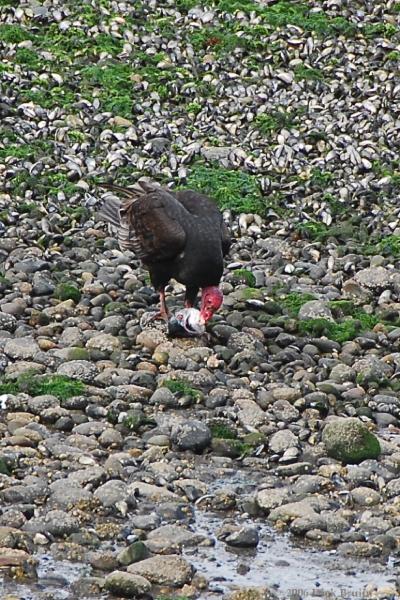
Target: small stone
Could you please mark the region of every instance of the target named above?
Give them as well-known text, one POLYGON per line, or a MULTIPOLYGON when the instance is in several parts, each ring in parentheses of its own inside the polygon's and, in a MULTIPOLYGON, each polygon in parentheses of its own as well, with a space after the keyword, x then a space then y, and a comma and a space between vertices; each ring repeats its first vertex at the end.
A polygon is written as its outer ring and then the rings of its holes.
POLYGON ((156 390, 153 394, 150 399, 150 403, 157 405, 173 407, 178 407, 178 400, 174 394, 166 387, 162 386, 156 390))
POLYGON ((258 545, 259 539, 259 535, 257 529, 253 527, 243 527, 230 534, 224 538, 225 543, 231 546, 238 547, 254 547, 258 545))
POLYGON ((131 544, 126 548, 120 551, 117 556, 117 560, 121 565, 126 566, 143 560, 149 557, 149 551, 146 545, 142 541, 138 541, 131 544))
POLYGON ((96 366, 92 363, 86 360, 72 360, 59 366, 57 370, 58 374, 67 376, 67 377, 81 381, 85 383, 93 383, 95 378, 98 373, 96 366))
POLYGON ((94 496, 100 501, 103 506, 107 507, 111 507, 116 505, 116 503, 125 499, 128 497, 127 484, 119 480, 109 480, 101 486, 95 491, 94 496))
POLYGON ((7 302, 1 305, 0 307, 2 312, 6 314, 12 315, 17 317, 23 315, 27 307, 26 302, 25 302, 20 299, 16 299, 15 301, 11 302, 7 302))
POLYGON ((266 414, 254 400, 246 399, 237 399, 235 403, 239 410, 238 409, 237 417, 240 424, 246 429, 251 431, 255 428, 257 429, 261 426, 266 423, 266 414))
POLYGON ((120 350, 121 345, 118 338, 109 334, 103 333, 99 333, 94 336, 87 342, 86 347, 89 351, 92 350, 98 350, 98 351, 110 354, 115 351, 120 350))
POLYGON ((14 332, 17 325, 17 320, 13 315, 2 313, 0 311, 0 330, 2 330, 10 332, 14 332))
POLYGON ((211 432, 207 425, 201 421, 193 420, 189 420, 176 424, 171 431, 171 440, 180 450, 191 450, 195 452, 200 452, 210 445, 212 437, 211 432))
POLYGON ((33 337, 25 337, 21 338, 17 338, 8 340, 5 345, 4 350, 5 354, 9 356, 14 359, 21 360, 28 360, 33 359, 40 350, 37 343, 33 337))
POLYGON ((141 575, 147 578, 151 583, 159 585, 167 585, 175 587, 179 587, 191 581, 193 574, 193 570, 190 564, 180 556, 176 555, 160 556, 162 555, 149 558, 129 566, 127 570, 130 573, 141 575))
POLYGON ((151 591, 151 584, 148 579, 136 574, 127 573, 122 571, 114 571, 106 577, 104 586, 106 590, 118 596, 121 596, 125 598, 137 598, 151 591))
POLYGON ((274 416, 274 417, 280 421, 287 422, 291 422, 296 420, 299 416, 299 411, 286 400, 278 400, 272 404, 269 410, 274 416))
POLYGON ((285 430, 281 430, 273 434, 269 439, 269 448, 275 453, 281 454, 291 447, 297 447, 298 441, 296 435, 286 428, 285 430))
POLYGON ((391 278, 391 272, 383 266, 377 266, 364 269, 356 273, 354 277, 355 279, 360 285, 369 289, 377 289, 385 287, 389 285, 391 278))
POLYGON ((286 488, 266 488, 268 489, 263 489, 257 492, 256 497, 256 502, 258 506, 262 509, 267 512, 289 501, 290 495, 290 491, 286 488))
POLYGON ((50 318, 54 318, 58 320, 61 320, 67 317, 72 315, 74 312, 75 304, 73 300, 66 300, 59 303, 55 306, 46 307, 42 312, 50 318))
POLYGON ((176 494, 168 490, 167 488, 146 483, 139 481, 128 484, 128 494, 139 498, 141 497, 156 503, 168 501, 181 501, 182 499, 176 494))
POLYGON ((145 347, 151 351, 153 351, 161 344, 167 341, 167 338, 165 333, 154 328, 145 328, 136 338, 136 343, 140 346, 145 347))
POLYGON ((331 321, 333 321, 332 313, 327 303, 322 301, 317 300, 313 300, 307 302, 301 306, 298 315, 298 320, 319 319, 325 319, 331 321))
POLYGON ((345 542, 347 543, 340 544, 337 551, 339 555, 344 556, 350 556, 363 558, 368 557, 376 557, 381 556, 382 549, 381 549, 380 545, 366 542, 345 542))
POLYGON ((123 127, 127 128, 132 126, 132 121, 123 117, 117 115, 109 120, 109 122, 111 125, 123 127))
POLYGON ((354 381, 356 375, 355 370, 345 364, 338 364, 333 367, 330 374, 330 378, 337 383, 343 383, 349 381, 354 381))
POLYGON ((379 503, 381 499, 380 494, 376 491, 370 488, 366 487, 358 487, 351 490, 351 498, 357 505, 365 507, 375 505, 379 503))

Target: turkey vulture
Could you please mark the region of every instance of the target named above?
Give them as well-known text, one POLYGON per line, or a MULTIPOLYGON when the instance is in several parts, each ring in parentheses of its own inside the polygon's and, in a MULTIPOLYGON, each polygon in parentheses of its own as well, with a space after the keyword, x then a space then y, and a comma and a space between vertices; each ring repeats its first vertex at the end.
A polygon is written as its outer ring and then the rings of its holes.
POLYGON ((165 299, 165 287, 172 278, 186 286, 185 307, 190 308, 194 306, 200 287, 201 291, 200 319, 206 323, 222 304, 223 296, 218 286, 223 272, 223 258, 229 250, 230 244, 229 231, 216 204, 206 196, 196 191, 188 190, 174 192, 141 180, 134 189, 110 184, 99 184, 103 187, 121 195, 126 200, 120 201, 114 198, 106 199, 100 211, 100 216, 118 228, 118 239, 121 250, 130 249, 140 258, 149 272, 152 284, 159 293, 161 309, 156 317, 168 319, 169 314, 165 299))

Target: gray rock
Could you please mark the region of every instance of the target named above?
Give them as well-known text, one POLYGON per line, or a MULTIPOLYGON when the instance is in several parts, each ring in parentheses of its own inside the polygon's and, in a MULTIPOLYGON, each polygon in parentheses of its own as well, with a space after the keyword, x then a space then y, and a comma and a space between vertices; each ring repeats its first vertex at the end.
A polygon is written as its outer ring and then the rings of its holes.
POLYGON ((11 332, 11 333, 15 331, 17 324, 17 320, 13 315, 2 313, 0 311, 0 330, 11 332))
POLYGON ((7 488, 0 491, 0 499, 2 502, 15 504, 24 502, 29 503, 37 501, 42 502, 46 499, 49 494, 49 488, 46 482, 41 481, 37 481, 37 483, 16 485, 7 488))
POLYGON ((373 290, 382 288, 386 287, 390 284, 391 278, 391 271, 381 266, 367 268, 360 271, 355 274, 354 279, 362 286, 373 290))
POLYGON ((323 496, 312 496, 312 497, 304 499, 300 501, 283 504, 280 506, 271 510, 268 518, 274 522, 280 520, 286 522, 295 518, 310 517, 315 517, 320 511, 329 509, 329 503, 323 496))
POLYGON ((261 351, 261 353, 265 353, 265 350, 261 343, 262 342, 257 341, 254 337, 247 333, 241 332, 235 332, 230 335, 227 345, 227 347, 235 351, 236 352, 240 352, 245 350, 256 351, 261 351))
POLYGON ((390 425, 393 425, 398 426, 399 422, 397 418, 390 414, 386 413, 373 412, 372 415, 374 420, 379 428, 384 428, 390 425))
POLYGON ((116 503, 127 499, 129 495, 128 490, 128 486, 126 483, 119 480, 110 480, 105 483, 101 486, 95 491, 94 496, 100 501, 102 505, 106 507, 110 507, 115 506, 116 503))
POLYGON ((84 342, 84 336, 82 331, 77 327, 66 327, 61 334, 59 341, 59 344, 64 347, 79 347, 83 346, 84 342))
POLYGON ((93 382, 95 378, 98 373, 96 366, 92 363, 86 360, 73 360, 60 365, 57 370, 57 373, 89 384, 93 382))
POLYGON ((287 449, 298 446, 298 440, 295 434, 288 429, 284 429, 277 432, 272 435, 269 439, 269 447, 271 451, 279 454, 285 452, 287 449))
POLYGON ((231 533, 224 538, 225 543, 231 546, 238 547, 254 547, 258 545, 259 541, 259 535, 257 529, 254 527, 242 527, 231 533))
POLYGON ((96 487, 104 480, 106 476, 106 472, 104 468, 99 466, 90 466, 90 467, 78 470, 68 475, 68 482, 82 486, 86 486, 89 484, 96 487))
POLYGON ((288 502, 291 494, 289 488, 283 487, 285 488, 271 488, 259 490, 256 495, 256 502, 259 507, 263 510, 267 512, 283 504, 288 502))
POLYGON ((102 331, 107 334, 111 334, 113 336, 122 335, 125 329, 126 322, 123 316, 117 315, 112 315, 102 319, 98 324, 98 328, 102 331))
POLYGON ((379 535, 385 533, 391 529, 392 525, 391 521, 382 517, 378 516, 372 516, 370 510, 366 510, 365 512, 361 514, 360 521, 358 524, 358 530, 368 536, 373 535, 379 535))
POLYGON ((19 298, 15 300, 16 301, 3 303, 0 307, 2 312, 6 314, 12 315, 17 317, 23 315, 27 307, 26 302, 19 298))
POLYGON ((136 599, 151 591, 151 583, 145 578, 139 575, 123 572, 125 571, 114 571, 107 576, 104 583, 104 586, 106 590, 117 596, 121 596, 125 598, 131 598, 136 599))
POLYGON ((32 283, 33 285, 32 290, 32 295, 37 296, 49 295, 53 293, 55 289, 55 285, 53 281, 49 272, 38 272, 34 273, 32 283))
POLYGON ((285 422, 291 422, 296 420, 299 416, 299 411, 286 400, 278 400, 269 407, 269 411, 277 420, 285 422))
POLYGON ((298 315, 298 319, 301 320, 316 319, 321 318, 333 321, 332 313, 327 303, 319 300, 312 300, 302 305, 299 311, 298 315))
POLYGON ((176 494, 168 490, 167 488, 146 483, 139 481, 128 484, 128 494, 131 496, 136 496, 141 499, 141 497, 156 503, 167 501, 172 501, 181 500, 181 498, 176 494))
POLYGON ((166 556, 155 556, 144 560, 127 567, 128 573, 138 574, 148 579, 151 583, 159 585, 167 585, 175 587, 180 587, 191 581, 193 574, 193 570, 190 564, 180 556, 176 555, 170 555, 166 556))
POLYGON ((51 495, 50 500, 52 505, 56 505, 58 507, 69 509, 83 501, 90 501, 92 498, 92 493, 88 490, 83 489, 76 483, 75 485, 73 482, 62 479, 54 482, 50 485, 51 495))
POLYGON ((105 333, 99 333, 94 336, 88 340, 86 344, 86 348, 93 351, 97 350, 104 353, 110 354, 115 351, 119 351, 121 347, 120 342, 118 338, 112 335, 105 333))
POLYGON ((370 488, 366 487, 358 487, 351 490, 351 495, 352 499, 357 505, 366 507, 378 504, 381 500, 380 494, 376 491, 370 488))
POLYGON ((292 486, 292 491, 296 494, 309 494, 317 492, 327 483, 327 479, 318 475, 307 475, 307 474, 299 477, 296 481, 292 486))
POLYGON ((376 557, 380 556, 382 551, 381 546, 377 544, 373 544, 366 542, 347 542, 340 545, 337 551, 339 555, 344 556, 349 556, 362 558, 371 557, 376 557))
POLYGON ((36 415, 41 415, 46 409, 59 407, 61 401, 56 397, 51 395, 42 395, 31 398, 27 400, 28 407, 31 412, 36 415))
POLYGON ((236 149, 232 146, 220 146, 216 147, 212 146, 205 146, 201 148, 201 153, 206 160, 213 161, 217 161, 228 158, 230 153, 236 149))
POLYGON ((23 530, 35 533, 50 534, 59 537, 63 537, 79 531, 80 527, 78 519, 61 510, 52 510, 42 517, 34 517, 27 522, 23 527, 23 530))
POLYGON ((290 531, 296 535, 304 536, 308 531, 313 530, 318 530, 325 531, 325 523, 324 519, 321 514, 313 513, 305 516, 295 518, 290 524, 290 531))
POLYGON ((152 513, 147 515, 133 515, 131 520, 132 526, 136 529, 140 529, 146 531, 150 531, 156 528, 160 525, 160 517, 156 513, 152 513))
POLYGON ((388 498, 392 498, 395 497, 400 496, 400 478, 395 478, 388 482, 386 486, 386 494, 388 498))
POLYGON ((110 284, 111 283, 116 283, 120 280, 120 275, 117 270, 113 267, 105 266, 99 268, 97 275, 97 279, 102 283, 110 284))
POLYGON ((166 387, 160 387, 154 392, 150 399, 151 404, 159 405, 163 406, 176 407, 179 405, 177 397, 166 387))
POLYGON ((356 361, 353 365, 353 368, 359 375, 362 381, 366 383, 370 381, 376 381, 378 382, 389 377, 393 374, 393 369, 389 364, 373 355, 371 355, 356 361))
POLYGON ((266 414, 254 400, 246 399, 247 398, 240 399, 240 398, 235 401, 235 404, 239 410, 238 409, 237 417, 239 422, 246 430, 251 431, 257 429, 261 426, 266 423, 266 414))
POLYGON ((171 437, 172 442, 181 450, 191 450, 195 452, 200 452, 209 446, 212 438, 210 430, 206 424, 200 421, 194 420, 187 420, 177 424, 172 428, 171 437))
POLYGON ((150 552, 157 554, 168 554, 180 552, 183 547, 192 547, 196 546, 206 539, 204 535, 192 532, 185 527, 180 525, 164 525, 150 532, 147 537, 146 545, 150 552))
POLYGON ((378 457, 381 451, 379 441, 367 428, 362 422, 355 418, 336 418, 326 425, 322 434, 322 441, 324 442, 328 455, 346 463, 358 463, 369 458, 373 459, 378 457))
POLYGON ((356 376, 355 370, 345 364, 341 364, 335 365, 332 369, 330 374, 330 378, 337 383, 343 383, 349 381, 354 381, 356 376))
POLYGON ((34 273, 41 270, 44 270, 50 266, 47 262, 37 258, 28 258, 23 260, 22 260, 15 263, 14 268, 18 271, 25 273, 34 273))
POLYGON ((110 428, 103 431, 100 435, 98 439, 99 443, 104 447, 107 448, 109 447, 118 448, 123 446, 123 439, 122 434, 118 431, 110 428))
POLYGON ((93 436, 91 435, 98 436, 100 435, 111 426, 107 423, 96 421, 89 421, 91 422, 82 423, 74 427, 73 432, 74 433, 86 436, 93 436))
POLYGON ((131 544, 119 552, 116 557, 119 564, 126 566, 143 560, 149 557, 149 551, 146 545, 142 541, 138 541, 131 544))
POLYGON ((209 390, 216 386, 216 377, 208 369, 202 368, 195 372, 182 370, 179 369, 170 371, 167 376, 160 377, 160 384, 165 379, 172 379, 183 380, 191 386, 200 390, 209 390))
POLYGON ((300 398, 301 394, 299 390, 289 386, 280 384, 273 387, 271 387, 270 391, 274 400, 278 400, 285 401, 291 403, 295 402, 296 400, 300 398))
POLYGON ((35 358, 40 349, 37 343, 33 337, 25 337, 21 338, 18 338, 7 340, 4 349, 5 354, 9 356, 14 359, 31 360, 35 358))

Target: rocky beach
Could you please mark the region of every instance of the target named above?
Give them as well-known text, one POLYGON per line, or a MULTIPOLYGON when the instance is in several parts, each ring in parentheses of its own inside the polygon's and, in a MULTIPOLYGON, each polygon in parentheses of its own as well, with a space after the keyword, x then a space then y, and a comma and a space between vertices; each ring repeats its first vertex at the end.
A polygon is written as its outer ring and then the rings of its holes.
MULTIPOLYGON (((400 595, 400 76, 399 4, 392 0, 372 2, 333 0, 304 2, 232 0, 43 1, 0 0, 0 597, 5 600, 109 600, 129 597, 158 600, 307 600, 312 597, 394 600, 400 595), (196 188, 216 199, 234 236, 221 285, 225 302, 200 338, 180 339, 168 336, 164 322, 148 322, 147 314, 157 309, 158 298, 142 265, 133 253, 120 251, 114 232, 97 215, 106 193, 98 186, 103 181, 132 186, 140 177, 172 188, 196 188)), ((170 310, 183 307, 183 286, 173 282, 166 291, 170 310)))

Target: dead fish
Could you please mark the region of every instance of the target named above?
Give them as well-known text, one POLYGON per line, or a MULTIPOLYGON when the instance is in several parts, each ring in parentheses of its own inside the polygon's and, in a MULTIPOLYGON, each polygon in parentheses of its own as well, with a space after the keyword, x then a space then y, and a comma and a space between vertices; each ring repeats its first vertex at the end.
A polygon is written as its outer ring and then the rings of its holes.
POLYGON ((177 337, 190 337, 201 336, 205 331, 205 323, 203 318, 200 314, 200 311, 194 308, 185 308, 178 311, 169 318, 168 325, 168 334, 177 337))

